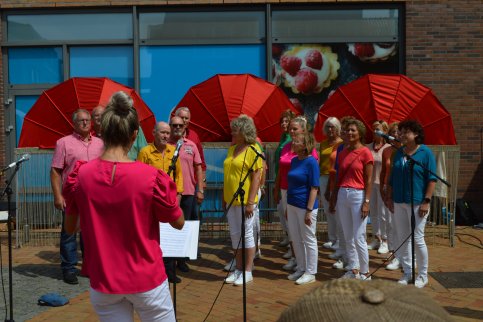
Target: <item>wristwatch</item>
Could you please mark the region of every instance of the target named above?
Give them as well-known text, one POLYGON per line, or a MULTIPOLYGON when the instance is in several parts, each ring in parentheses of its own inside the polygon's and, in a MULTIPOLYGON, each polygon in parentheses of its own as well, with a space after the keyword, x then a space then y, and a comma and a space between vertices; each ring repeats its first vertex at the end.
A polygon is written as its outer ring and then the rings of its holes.
POLYGON ((431 202, 431 198, 425 197, 424 199, 424 203, 430 203, 431 202))
POLYGON ((365 203, 369 203, 370 201, 370 199, 365 199, 365 203))
POLYGON ((198 190, 198 192, 201 192, 199 193, 204 194, 204 190, 198 190))

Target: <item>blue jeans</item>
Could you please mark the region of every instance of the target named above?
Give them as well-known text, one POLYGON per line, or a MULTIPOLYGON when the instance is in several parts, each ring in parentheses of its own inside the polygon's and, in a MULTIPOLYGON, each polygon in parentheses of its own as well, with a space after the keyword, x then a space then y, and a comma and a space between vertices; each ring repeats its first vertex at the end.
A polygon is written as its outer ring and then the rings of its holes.
MULTIPOLYGON (((61 268, 63 273, 72 272, 77 272, 76 266, 78 261, 77 252, 77 233, 70 235, 65 232, 64 227, 65 213, 63 213, 63 219, 61 232, 60 237, 60 246, 61 268)), ((81 238, 81 245, 82 243, 82 236, 81 238)))

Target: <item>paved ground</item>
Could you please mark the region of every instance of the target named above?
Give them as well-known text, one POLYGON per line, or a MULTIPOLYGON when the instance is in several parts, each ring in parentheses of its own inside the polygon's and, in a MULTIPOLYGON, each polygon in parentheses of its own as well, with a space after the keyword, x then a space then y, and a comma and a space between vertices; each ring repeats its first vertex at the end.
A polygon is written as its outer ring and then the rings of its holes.
MULTIPOLYGON (((14 301, 14 321, 96 321, 98 320, 90 304, 88 293, 88 280, 80 277, 80 284, 73 286, 62 283, 57 248, 51 246, 15 248, 13 253, 14 263, 13 287, 14 301), (70 304, 55 309, 37 306, 38 297, 49 292, 56 292, 70 298, 70 304)), ((177 289, 178 321, 204 321, 220 290, 220 294, 207 321, 242 321, 242 288, 223 284, 224 273, 221 269, 229 257, 227 239, 204 240, 200 245, 202 259, 190 262, 192 271, 182 276, 183 280, 177 289)), ((332 261, 327 258, 329 252, 320 248, 319 269, 316 283, 303 286, 298 286, 286 279, 287 274, 280 268, 286 261, 280 258, 284 250, 276 246, 277 240, 263 240, 262 258, 257 260, 254 272, 254 282, 247 286, 247 308, 249 321, 275 321, 283 310, 293 303, 302 295, 327 280, 339 277, 343 272, 331 268, 332 261)), ((457 228, 457 244, 455 248, 450 248, 446 240, 427 234, 427 240, 430 247, 430 272, 483 272, 483 230, 476 230, 472 228, 457 228)), ((423 290, 444 307, 458 321, 483 320, 483 288, 459 288, 447 289, 430 277, 430 284, 423 290)), ((3 273, 8 307, 8 286, 7 251, 4 239, 2 240, 3 273)), ((400 276, 400 272, 391 272, 381 269, 374 274, 374 278, 388 279, 396 281, 400 276)), ((371 271, 383 262, 383 256, 371 252, 371 271)), ((5 306, 0 295, 0 314, 5 312, 5 306)))

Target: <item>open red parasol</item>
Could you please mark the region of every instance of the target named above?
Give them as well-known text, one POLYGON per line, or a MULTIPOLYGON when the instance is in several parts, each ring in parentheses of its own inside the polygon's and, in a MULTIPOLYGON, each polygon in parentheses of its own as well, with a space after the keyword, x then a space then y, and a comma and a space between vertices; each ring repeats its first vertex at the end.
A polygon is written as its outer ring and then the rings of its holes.
MULTIPOLYGON (((318 114, 315 129, 315 134, 318 141, 323 140, 322 127, 325 120, 332 116, 339 118, 346 116, 353 116, 361 120, 365 125, 367 129, 371 129, 373 121, 384 120, 389 123, 412 119, 417 120, 423 126, 425 135, 425 143, 429 145, 456 145, 456 140, 451 115, 439 101, 434 94, 431 89, 403 75, 383 75, 369 74, 338 88, 323 105, 318 114)), ((372 142, 372 131, 368 130, 366 137, 366 142, 372 142)))
POLYGON ((135 91, 135 90, 107 78, 72 78, 46 91, 45 90, 26 115, 24 119, 18 146, 25 147, 54 148, 57 140, 73 132, 72 115, 75 110, 82 108, 90 111, 99 105, 106 106, 112 94, 118 91, 123 91, 132 97, 143 131, 148 142, 153 140, 152 131, 155 124, 155 118, 152 112, 135 91))
POLYGON ((199 84, 191 87, 176 107, 172 113, 178 108, 184 106, 189 107, 191 114, 190 126, 197 132, 202 142, 224 142, 231 141, 230 121, 241 114, 245 114, 253 118, 257 129, 257 133, 260 139, 265 142, 275 142, 279 141, 281 133, 279 122, 280 116, 283 111, 289 109, 298 112, 285 94, 279 87, 260 78, 249 74, 218 74, 199 84))

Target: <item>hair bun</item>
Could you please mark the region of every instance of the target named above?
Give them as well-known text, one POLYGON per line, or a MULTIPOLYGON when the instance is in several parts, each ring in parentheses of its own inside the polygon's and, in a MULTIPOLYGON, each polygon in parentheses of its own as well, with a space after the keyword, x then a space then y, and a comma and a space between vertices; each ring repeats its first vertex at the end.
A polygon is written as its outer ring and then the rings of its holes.
POLYGON ((122 117, 126 117, 129 113, 132 108, 133 110, 133 101, 131 97, 126 93, 123 91, 118 91, 112 95, 110 104, 108 105, 112 106, 116 114, 122 117))

